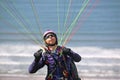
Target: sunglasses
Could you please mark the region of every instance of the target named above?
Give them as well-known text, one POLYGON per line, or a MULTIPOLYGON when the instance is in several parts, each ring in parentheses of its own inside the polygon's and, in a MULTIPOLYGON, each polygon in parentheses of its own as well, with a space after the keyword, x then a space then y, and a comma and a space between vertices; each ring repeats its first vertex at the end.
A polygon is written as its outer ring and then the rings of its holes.
POLYGON ((49 34, 47 35, 46 35, 44 39, 46 40, 47 39, 51 37, 55 37, 55 35, 53 34, 49 34))

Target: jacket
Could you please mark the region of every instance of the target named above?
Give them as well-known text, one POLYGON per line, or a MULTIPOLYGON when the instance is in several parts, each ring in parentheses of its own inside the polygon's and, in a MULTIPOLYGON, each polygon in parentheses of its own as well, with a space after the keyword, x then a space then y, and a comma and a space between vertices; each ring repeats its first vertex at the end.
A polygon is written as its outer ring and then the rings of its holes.
POLYGON ((58 46, 55 52, 51 53, 52 52, 47 51, 43 53, 41 58, 40 58, 39 62, 35 62, 35 60, 33 61, 29 68, 29 72, 32 73, 34 73, 39 69, 45 66, 46 64, 47 66, 47 75, 45 80, 51 80, 49 79, 54 80, 65 80, 63 79, 67 78, 67 80, 74 80, 71 78, 73 77, 69 75, 71 74, 70 71, 70 63, 71 61, 78 62, 81 60, 81 56, 71 50, 70 49, 70 53, 69 51, 70 55, 64 54, 63 51, 60 50, 63 49, 59 46, 58 46))

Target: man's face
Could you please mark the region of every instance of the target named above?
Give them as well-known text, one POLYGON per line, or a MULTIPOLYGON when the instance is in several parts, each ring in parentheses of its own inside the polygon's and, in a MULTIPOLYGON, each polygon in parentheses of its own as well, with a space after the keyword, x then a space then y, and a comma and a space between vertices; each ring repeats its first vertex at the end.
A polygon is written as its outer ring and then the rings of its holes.
POLYGON ((54 34, 50 33, 51 34, 47 34, 45 37, 45 41, 46 43, 51 45, 56 43, 56 39, 54 34))

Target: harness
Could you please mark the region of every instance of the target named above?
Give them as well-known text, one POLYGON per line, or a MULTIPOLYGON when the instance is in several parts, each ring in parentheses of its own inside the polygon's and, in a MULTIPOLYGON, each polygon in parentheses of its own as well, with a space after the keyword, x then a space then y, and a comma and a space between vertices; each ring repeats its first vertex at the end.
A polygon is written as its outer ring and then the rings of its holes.
MULTIPOLYGON (((67 66, 65 57, 62 53, 62 47, 58 46, 56 50, 57 50, 57 52, 58 54, 59 52, 58 57, 60 57, 63 59, 64 65, 64 66, 59 62, 61 61, 57 61, 55 57, 53 55, 52 56, 48 50, 47 49, 47 54, 48 52, 50 56, 51 55, 56 64, 55 67, 51 72, 51 73, 48 74, 47 79, 48 80, 53 80, 53 77, 56 77, 57 79, 58 80, 67 80, 68 75, 69 75, 67 66), (63 77, 57 78, 57 76, 53 76, 53 74, 57 68, 58 65, 59 66, 60 66, 62 70, 63 68, 63 73, 62 71, 63 77)), ((47 63, 49 62, 45 61, 46 64, 49 64, 47 63)), ((58 58, 58 59, 59 59, 60 58, 58 58)))

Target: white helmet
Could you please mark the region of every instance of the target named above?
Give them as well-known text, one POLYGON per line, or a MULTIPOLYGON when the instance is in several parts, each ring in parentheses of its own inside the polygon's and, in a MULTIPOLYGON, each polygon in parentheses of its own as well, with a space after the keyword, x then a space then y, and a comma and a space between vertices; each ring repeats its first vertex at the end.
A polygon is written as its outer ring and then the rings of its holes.
POLYGON ((58 44, 57 36, 55 32, 51 30, 47 30, 49 31, 45 31, 43 35, 43 40, 45 40, 45 37, 49 34, 53 34, 54 35, 56 39, 56 43, 51 45, 46 43, 45 42, 46 46, 53 46, 58 44))

